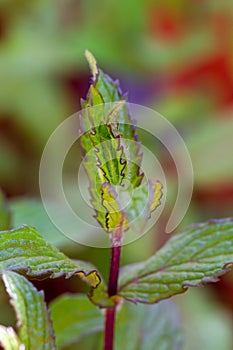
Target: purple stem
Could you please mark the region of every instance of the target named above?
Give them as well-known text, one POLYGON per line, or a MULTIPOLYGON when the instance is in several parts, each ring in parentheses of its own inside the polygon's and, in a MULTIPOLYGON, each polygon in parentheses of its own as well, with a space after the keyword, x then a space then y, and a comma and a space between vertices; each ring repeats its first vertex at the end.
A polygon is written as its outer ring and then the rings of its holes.
MULTIPOLYGON (((108 294, 110 297, 117 294, 118 286, 118 279, 119 273, 120 259, 122 239, 122 223, 119 227, 112 235, 111 255, 110 268, 108 286, 108 294)), ((104 345, 104 350, 113 350, 114 344, 114 334, 115 322, 116 306, 112 307, 106 308, 105 321, 104 345)))
POLYGON ((116 308, 114 307, 110 308, 106 308, 105 321, 105 325, 104 344, 104 350, 113 350, 114 344, 114 334, 115 316, 116 308))

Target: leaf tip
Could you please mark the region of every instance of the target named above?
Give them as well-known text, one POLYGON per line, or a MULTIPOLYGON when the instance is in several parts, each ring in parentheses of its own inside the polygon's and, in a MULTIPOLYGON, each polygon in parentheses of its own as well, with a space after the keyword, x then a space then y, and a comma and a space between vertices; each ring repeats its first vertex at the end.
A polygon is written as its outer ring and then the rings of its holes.
POLYGON ((98 74, 98 69, 97 62, 95 58, 92 53, 88 50, 86 48, 85 53, 85 55, 87 60, 93 76, 94 82, 96 81, 96 78, 98 74))

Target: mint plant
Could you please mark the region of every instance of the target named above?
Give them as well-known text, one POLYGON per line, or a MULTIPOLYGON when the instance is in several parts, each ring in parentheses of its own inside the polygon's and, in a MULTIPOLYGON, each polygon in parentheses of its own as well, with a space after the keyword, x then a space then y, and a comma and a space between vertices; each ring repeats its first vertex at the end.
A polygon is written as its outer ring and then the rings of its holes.
POLYGON ((131 118, 127 107, 126 96, 122 95, 118 84, 100 70, 93 55, 87 51, 86 55, 92 72, 92 80, 86 100, 82 102, 81 126, 82 130, 81 143, 83 154, 83 163, 89 180, 91 200, 96 219, 109 237, 111 252, 108 283, 106 284, 98 270, 91 263, 70 259, 43 238, 35 228, 25 225, 21 227, 7 230, 10 221, 2 199, 0 203, 0 233, 0 274, 17 316, 17 329, 0 325, 0 344, 6 350, 62 349, 77 342, 88 334, 96 335, 94 348, 107 350, 136 349, 143 350, 182 349, 180 333, 172 303, 157 303, 163 300, 184 292, 190 287, 201 286, 208 282, 215 282, 223 274, 230 270, 233 264, 233 219, 229 218, 216 220, 190 226, 182 233, 176 234, 155 254, 145 261, 120 268, 120 259, 123 240, 128 230, 135 228, 135 223, 141 229, 159 205, 162 197, 162 185, 158 180, 150 179, 146 181, 140 167, 143 155, 137 137, 135 124, 131 118), (88 295, 78 294, 60 296, 47 307, 42 290, 38 292, 29 279, 57 278, 61 276, 82 278, 89 286, 88 295), (145 307, 141 304, 150 304, 145 307))

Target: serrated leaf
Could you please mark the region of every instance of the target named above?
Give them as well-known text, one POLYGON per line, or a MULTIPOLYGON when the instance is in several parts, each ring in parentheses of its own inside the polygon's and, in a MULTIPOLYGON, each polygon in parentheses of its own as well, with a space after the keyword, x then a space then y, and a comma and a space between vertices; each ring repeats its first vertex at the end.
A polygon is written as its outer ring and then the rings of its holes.
POLYGON ((24 346, 21 344, 17 335, 12 327, 5 327, 0 325, 0 344, 4 349, 5 350, 24 350, 24 346))
POLYGON ((81 122, 81 126, 83 133, 81 137, 81 143, 84 153, 84 166, 90 182, 91 201, 96 213, 95 217, 107 232, 111 232, 114 227, 109 228, 106 224, 106 217, 108 213, 103 205, 102 198, 102 187, 103 183, 107 182, 111 185, 120 186, 124 186, 125 182, 129 181, 134 188, 140 185, 144 174, 140 174, 140 166, 142 158, 140 151, 140 144, 137 140, 135 125, 131 119, 126 104, 126 96, 123 96, 120 90, 118 82, 114 82, 110 77, 102 72, 98 67, 95 59, 88 50, 86 54, 93 76, 93 81, 88 92, 86 101, 82 101, 83 108, 81 122))
POLYGON ((5 230, 10 228, 10 212, 8 207, 4 199, 4 197, 0 189, 0 230, 5 230))
POLYGON ((124 178, 123 172, 125 165, 125 163, 121 161, 122 151, 119 146, 119 139, 111 137, 111 128, 107 125, 102 125, 97 128, 94 136, 91 132, 88 138, 88 140, 84 134, 82 138, 83 140, 82 145, 86 152, 85 160, 83 163, 90 182, 90 191, 92 199, 91 201, 96 213, 95 217, 104 228, 108 230, 105 224, 106 220, 105 221, 106 212, 105 208, 102 204, 101 192, 103 183, 108 182, 114 185, 120 184, 124 178), (90 145, 93 147, 88 151, 90 145), (93 165, 95 170, 97 171, 93 171, 93 165))
POLYGON ((111 127, 108 125, 100 125, 95 131, 93 135, 92 133, 84 134, 81 139, 82 146, 86 153, 83 163, 90 182, 90 186, 91 202, 96 212, 95 217, 104 228, 108 231, 105 218, 106 214, 106 210, 102 203, 101 193, 103 183, 108 182, 114 185, 120 184, 124 177, 123 170, 124 172, 125 162, 122 162, 122 151, 119 145, 119 139, 111 136, 111 127), (92 170, 96 168, 96 172, 92 170))
MULTIPOLYGON (((124 171, 124 177, 131 182, 134 186, 138 186, 141 182, 143 174, 139 174, 139 168, 141 161, 142 155, 139 150, 140 144, 137 139, 136 129, 135 124, 132 120, 128 111, 126 103, 126 96, 122 95, 118 81, 114 81, 106 74, 98 68, 97 63, 95 59, 90 52, 86 51, 86 55, 93 75, 93 84, 91 84, 86 101, 82 101, 82 106, 85 110, 82 119, 83 131, 88 133, 89 136, 98 140, 98 136, 102 135, 102 140, 110 140, 113 142, 119 138, 120 146, 122 149, 122 157, 126 163, 124 171), (110 131, 106 133, 95 127, 101 125, 110 131), (124 142, 125 139, 133 141, 125 147, 124 142)), ((118 158, 119 168, 122 172, 120 157, 118 158)), ((109 182, 113 184, 111 176, 109 182)), ((94 144, 99 143, 96 140, 94 144)), ((112 157, 113 161, 116 158, 112 157)))
POLYGON ((83 133, 81 137, 81 143, 84 159, 83 163, 90 182, 91 203, 96 213, 95 217, 102 227, 108 232, 114 231, 122 220, 125 220, 124 229, 128 229, 127 219, 134 220, 143 207, 144 211, 142 227, 150 216, 151 212, 160 204, 160 198, 162 193, 157 182, 149 181, 149 190, 145 190, 145 186, 139 189, 144 175, 140 170, 142 155, 136 132, 136 123, 131 119, 126 102, 126 96, 122 96, 118 81, 114 81, 107 75, 98 68, 96 60, 90 52, 86 50, 86 56, 90 66, 93 76, 93 81, 89 89, 86 101, 82 101, 81 129, 83 133), (131 203, 128 207, 128 218, 122 210, 124 204, 118 194, 131 195, 127 187, 138 190, 132 197, 131 203), (115 211, 109 209, 109 204, 105 205, 106 201, 104 197, 106 194, 103 189, 104 183, 108 183, 108 187, 112 193, 117 193, 113 202, 115 211), (115 191, 112 186, 118 186, 120 191, 115 191), (145 205, 145 196, 147 200, 145 205))
POLYGON ((34 278, 43 278, 47 277, 56 278, 63 275, 67 278, 77 274, 94 288, 100 283, 100 277, 94 266, 83 261, 74 261, 70 259, 49 243, 45 241, 35 228, 28 226, 22 226, 22 227, 8 231, 0 231, 0 272, 4 270, 13 270, 34 278))
POLYGON ((217 281, 219 276, 230 270, 233 265, 233 219, 223 219, 221 220, 213 220, 206 223, 194 225, 187 229, 184 233, 178 234, 171 238, 156 254, 146 261, 141 263, 124 267, 120 273, 119 290, 119 295, 130 301, 148 303, 155 303, 161 300, 186 291, 189 286, 200 286, 208 282, 213 282, 217 281))
POLYGON ((92 304, 88 299, 87 296, 79 294, 80 295, 64 295, 56 299, 51 303, 49 307, 51 312, 51 316, 56 336, 56 342, 58 349, 62 349, 62 348, 71 344, 78 341, 82 337, 94 332, 102 331, 104 327, 104 316, 100 309, 92 304))
POLYGON ((3 274, 3 280, 5 284, 7 292, 11 298, 11 302, 16 312, 18 322, 19 336, 20 341, 24 346, 25 350, 49 350, 56 349, 53 330, 50 318, 44 299, 44 295, 43 291, 38 292, 36 288, 24 277, 12 271, 5 271, 3 274))

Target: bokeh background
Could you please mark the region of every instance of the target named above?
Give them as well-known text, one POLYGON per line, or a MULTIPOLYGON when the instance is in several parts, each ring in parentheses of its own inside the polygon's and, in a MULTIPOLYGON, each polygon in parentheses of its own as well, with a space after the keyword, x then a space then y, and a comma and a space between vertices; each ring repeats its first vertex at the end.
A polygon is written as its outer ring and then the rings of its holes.
MULTIPOLYGON (((89 69, 84 56, 85 49, 89 49, 95 56, 105 72, 120 80, 122 90, 128 93, 129 102, 141 104, 153 108, 173 123, 185 140, 193 162, 195 182, 192 202, 180 229, 190 223, 215 218, 233 216, 233 7, 230 0, 168 0, 164 1, 140 0, 115 1, 111 0, 50 0, 28 1, 0 0, 0 187, 6 199, 5 205, 11 210, 10 226, 26 223, 37 226, 40 232, 71 256, 93 261, 107 278, 107 262, 109 251, 84 247, 72 242, 56 231, 45 214, 39 195, 38 174, 40 158, 46 142, 53 130, 66 118, 77 111, 80 106, 80 98, 84 98, 90 82, 89 69)), ((229 273, 214 285, 175 298, 181 307, 186 333, 186 349, 216 349, 229 350, 233 348, 233 274, 229 273)), ((173 162, 162 148, 150 140, 149 144, 160 161, 167 176, 170 197, 163 214, 155 228, 146 236, 123 249, 123 263, 135 262, 149 256, 165 241, 164 228, 175 198, 176 188, 176 174, 173 162)), ((77 281, 38 282, 38 288, 45 288, 47 301, 64 291, 78 291, 81 287, 77 281)), ((0 322, 7 324, 12 322, 13 314, 6 304, 6 297, 1 287, 0 307, 0 322)), ((72 172, 72 165, 80 161, 80 153, 78 148, 70 154, 65 170, 72 172)), ((148 142, 148 137, 142 134, 142 142, 148 142)))

